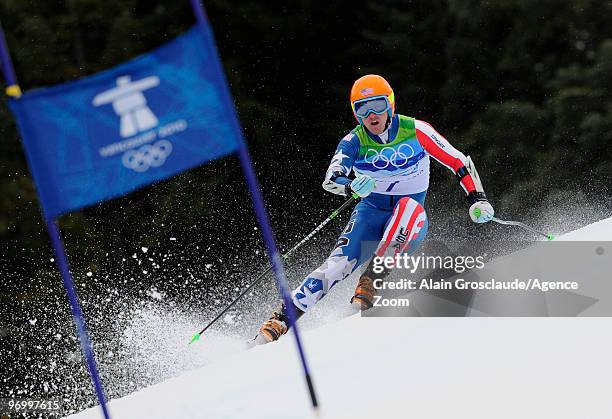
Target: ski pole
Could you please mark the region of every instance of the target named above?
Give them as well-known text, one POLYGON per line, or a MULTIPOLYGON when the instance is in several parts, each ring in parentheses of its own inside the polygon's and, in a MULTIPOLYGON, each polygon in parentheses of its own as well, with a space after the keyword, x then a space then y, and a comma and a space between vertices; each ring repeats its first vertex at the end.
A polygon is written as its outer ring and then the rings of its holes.
POLYGON ((536 229, 521 222, 516 221, 504 220, 500 219, 496 217, 492 217, 492 221, 504 225, 512 225, 517 226, 529 231, 540 235, 545 237, 550 241, 554 239, 554 237, 552 234, 548 234, 542 231, 536 229))
MULTIPOLYGON (((310 233, 292 248, 284 254, 282 256, 283 260, 287 260, 295 251, 320 231, 326 225, 335 218, 354 202, 358 200, 359 196, 353 193, 352 197, 342 204, 339 208, 335 210, 310 233)), ((267 274, 272 270, 272 265, 269 265, 267 269, 260 274, 250 285, 227 306, 211 321, 199 332, 194 335, 189 343, 190 344, 199 340, 202 334, 216 322, 234 305, 256 285, 267 274)))

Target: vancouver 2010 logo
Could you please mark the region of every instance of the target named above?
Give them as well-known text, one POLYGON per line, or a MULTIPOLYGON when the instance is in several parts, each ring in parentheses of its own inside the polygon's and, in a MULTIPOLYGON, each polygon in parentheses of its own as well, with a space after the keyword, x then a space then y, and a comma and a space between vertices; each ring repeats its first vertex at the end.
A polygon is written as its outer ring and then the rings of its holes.
POLYGON ((92 106, 97 107, 111 104, 114 112, 119 118, 119 133, 121 140, 104 146, 99 149, 99 156, 106 158, 122 154, 120 161, 127 168, 139 173, 145 172, 151 168, 157 168, 163 166, 172 152, 173 146, 170 140, 172 136, 187 129, 187 120, 179 119, 160 125, 160 120, 151 109, 143 92, 158 86, 163 82, 158 76, 154 75, 135 80, 128 75, 117 77, 115 86, 96 95, 92 101, 92 106))

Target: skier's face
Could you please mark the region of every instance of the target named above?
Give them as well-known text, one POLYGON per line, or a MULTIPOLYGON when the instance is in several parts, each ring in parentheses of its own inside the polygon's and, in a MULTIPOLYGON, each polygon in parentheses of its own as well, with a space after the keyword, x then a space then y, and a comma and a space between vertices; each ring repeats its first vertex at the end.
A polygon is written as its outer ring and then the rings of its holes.
POLYGON ((378 135, 384 132, 389 114, 385 113, 381 114, 370 113, 367 117, 362 119, 363 123, 368 130, 374 135, 378 135))

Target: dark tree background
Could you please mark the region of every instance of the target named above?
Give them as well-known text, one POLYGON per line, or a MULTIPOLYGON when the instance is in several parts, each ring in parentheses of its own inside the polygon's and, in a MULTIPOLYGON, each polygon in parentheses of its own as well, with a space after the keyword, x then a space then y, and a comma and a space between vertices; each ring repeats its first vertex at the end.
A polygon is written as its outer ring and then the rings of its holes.
MULTIPOLYGON (((612 1, 594 0, 477 0, 279 1, 211 0, 205 4, 280 244, 291 244, 310 230, 342 200, 326 193, 319 187, 337 141, 355 125, 348 100, 350 86, 357 77, 371 72, 385 76, 395 88, 398 112, 429 121, 457 147, 474 158, 491 201, 500 215, 530 221, 559 232, 611 214, 612 140, 612 1)), ((237 159, 230 157, 124 197, 60 219, 73 269, 84 295, 87 314, 87 295, 107 295, 109 287, 119 287, 117 278, 130 277, 132 290, 153 284, 184 299, 195 311, 230 283, 240 286, 250 281, 245 265, 260 267, 266 262, 237 159), (168 256, 158 272, 180 278, 190 269, 199 279, 197 286, 174 288, 153 272, 143 276, 141 266, 130 263, 130 255, 144 245, 168 256), (84 272, 102 273, 91 286, 84 272), (179 237, 180 249, 169 239, 179 237)), ((188 0, 0 0, 0 15, 22 90, 68 81, 106 69, 162 44, 186 30, 194 21, 188 0)), ((0 258, 0 340, 18 342, 22 326, 15 316, 48 299, 60 287, 35 193, 14 122, 4 99, 0 105, 0 258)), ((467 216, 465 198, 450 173, 434 163, 428 205, 432 238, 509 233, 498 226, 473 226, 467 216)), ((333 241, 319 241, 326 254, 333 241)))

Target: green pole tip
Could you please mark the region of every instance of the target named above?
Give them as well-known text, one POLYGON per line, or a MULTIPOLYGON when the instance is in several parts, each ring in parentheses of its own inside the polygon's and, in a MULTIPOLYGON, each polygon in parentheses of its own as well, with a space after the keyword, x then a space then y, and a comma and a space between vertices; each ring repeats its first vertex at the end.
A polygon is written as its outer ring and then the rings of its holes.
POLYGON ((554 236, 552 234, 548 234, 547 236, 547 240, 550 241, 554 240, 554 236))
POLYGON ((189 345, 190 345, 195 342, 199 340, 201 336, 199 333, 196 333, 192 338, 190 342, 189 341, 189 345))
POLYGON ((360 196, 355 193, 353 193, 352 196, 353 199, 358 199, 359 197, 360 196))

